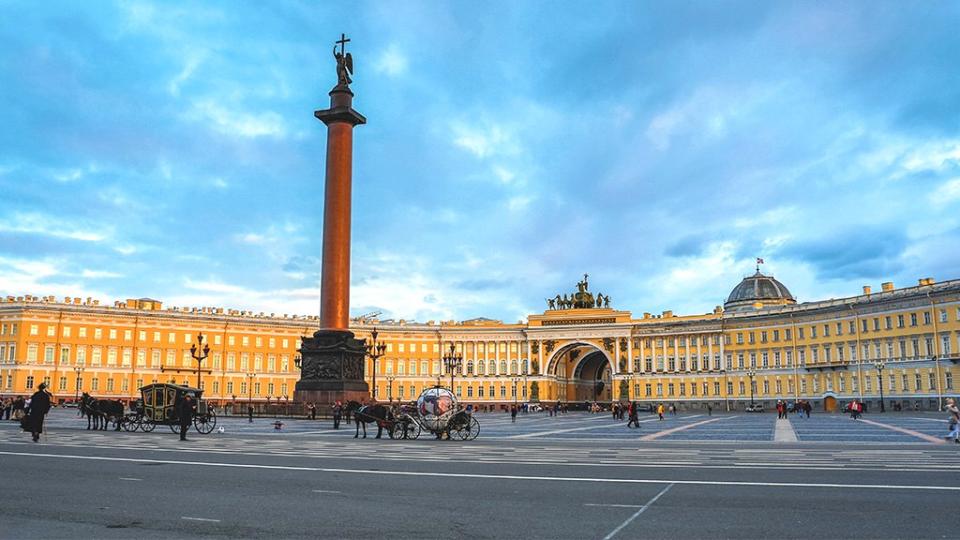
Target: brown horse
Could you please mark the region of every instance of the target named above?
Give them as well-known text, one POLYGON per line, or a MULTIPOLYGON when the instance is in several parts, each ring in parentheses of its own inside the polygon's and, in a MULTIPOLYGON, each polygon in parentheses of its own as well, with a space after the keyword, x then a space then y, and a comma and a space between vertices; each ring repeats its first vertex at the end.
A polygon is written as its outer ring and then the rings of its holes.
POLYGON ((363 438, 367 438, 366 427, 367 423, 376 423, 378 430, 376 438, 380 439, 382 436, 383 429, 388 422, 392 422, 394 419, 392 411, 389 407, 380 404, 364 405, 355 401, 349 401, 345 408, 348 415, 352 413, 356 425, 355 438, 358 438, 361 426, 363 429, 363 438))

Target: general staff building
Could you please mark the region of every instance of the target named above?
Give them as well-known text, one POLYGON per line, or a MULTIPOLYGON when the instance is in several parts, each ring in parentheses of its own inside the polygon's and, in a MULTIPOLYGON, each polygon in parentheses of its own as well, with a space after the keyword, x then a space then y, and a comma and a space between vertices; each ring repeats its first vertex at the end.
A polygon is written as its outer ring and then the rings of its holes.
MULTIPOLYGON (((777 399, 811 401, 818 409, 830 411, 855 398, 877 407, 882 394, 886 407, 934 409, 953 393, 960 373, 960 280, 937 282, 929 277, 903 289, 886 282, 876 292, 865 286, 861 294, 845 298, 798 303, 783 283, 758 271, 735 286, 723 306, 703 315, 645 314, 638 317, 592 299, 587 303, 558 302, 519 325, 487 319, 426 323, 355 318, 350 326, 359 338, 369 338, 374 327, 386 349, 375 365, 368 358, 364 375, 379 399, 413 399, 426 387, 451 384, 463 402, 499 409, 517 401, 584 403, 628 399, 649 403, 674 403, 683 408, 742 409, 753 401, 770 407, 777 399), (443 359, 452 345, 460 365, 449 369, 443 359)), ((72 401, 82 391, 100 397, 127 400, 137 397, 140 386, 160 381, 196 386, 198 374, 207 398, 226 406, 233 402, 277 403, 292 400, 298 372, 300 337, 314 332, 318 317, 267 314, 214 308, 165 307, 153 299, 132 299, 109 306, 92 299, 8 296, 0 300, 0 396, 28 395, 37 384, 45 381, 58 401, 72 401), (189 351, 201 332, 210 348, 209 357, 198 365, 189 351)))

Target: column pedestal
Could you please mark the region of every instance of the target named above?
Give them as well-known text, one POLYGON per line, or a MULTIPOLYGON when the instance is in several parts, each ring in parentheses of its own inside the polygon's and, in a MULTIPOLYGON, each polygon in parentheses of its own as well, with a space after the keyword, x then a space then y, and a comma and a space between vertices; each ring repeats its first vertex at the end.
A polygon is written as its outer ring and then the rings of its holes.
POLYGON ((331 404, 338 400, 344 403, 351 401, 362 402, 369 397, 369 386, 364 380, 364 363, 365 351, 364 340, 356 339, 353 333, 347 330, 323 329, 314 333, 312 337, 303 339, 301 347, 301 379, 296 383, 293 402, 304 403, 331 404))

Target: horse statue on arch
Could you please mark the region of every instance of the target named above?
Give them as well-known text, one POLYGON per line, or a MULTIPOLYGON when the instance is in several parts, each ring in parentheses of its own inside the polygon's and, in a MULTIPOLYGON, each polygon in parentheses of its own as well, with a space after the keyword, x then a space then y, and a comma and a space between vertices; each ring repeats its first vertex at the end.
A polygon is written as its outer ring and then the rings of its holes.
POLYGON ((83 415, 87 417, 88 421, 87 429, 100 430, 106 430, 108 425, 111 421, 116 423, 116 432, 121 430, 121 420, 124 414, 124 407, 122 402, 118 400, 99 399, 95 398, 84 392, 81 397, 80 402, 80 408, 83 415))
POLYGON ((380 439, 384 428, 386 424, 394 421, 394 417, 392 409, 385 405, 376 403, 369 405, 364 405, 356 401, 349 401, 345 408, 348 415, 353 414, 353 418, 356 425, 356 429, 354 438, 358 438, 361 426, 363 430, 363 438, 367 438, 366 425, 369 423, 376 423, 378 431, 375 438, 380 439))

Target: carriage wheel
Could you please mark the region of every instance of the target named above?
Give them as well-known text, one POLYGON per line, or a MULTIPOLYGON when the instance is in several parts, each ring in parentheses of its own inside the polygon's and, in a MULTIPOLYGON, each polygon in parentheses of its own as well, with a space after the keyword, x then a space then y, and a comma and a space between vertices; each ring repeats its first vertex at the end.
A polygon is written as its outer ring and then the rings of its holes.
POLYGON ((413 440, 417 439, 421 433, 421 429, 420 425, 416 422, 411 422, 408 427, 407 434, 407 438, 413 440))
POLYGON ((207 413, 209 414, 199 415, 194 418, 194 425, 198 432, 202 434, 209 434, 215 429, 217 422, 216 414, 212 412, 207 413))
POLYGON ((156 424, 153 420, 148 418, 144 418, 140 424, 140 428, 143 432, 147 433, 151 432, 156 428, 156 424))
POLYGON ((139 427, 139 422, 136 416, 129 415, 121 418, 121 426, 124 431, 131 432, 135 432, 139 427))
POLYGON ((170 428, 171 432, 175 434, 179 434, 180 430, 179 424, 173 423, 175 424, 169 424, 168 427, 170 428))
POLYGON ((472 440, 476 439, 480 432, 480 426, 478 420, 475 418, 471 417, 467 431, 467 433, 463 440, 472 440))

